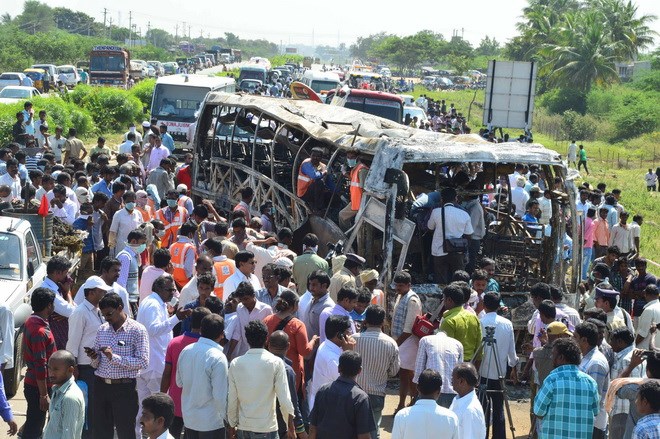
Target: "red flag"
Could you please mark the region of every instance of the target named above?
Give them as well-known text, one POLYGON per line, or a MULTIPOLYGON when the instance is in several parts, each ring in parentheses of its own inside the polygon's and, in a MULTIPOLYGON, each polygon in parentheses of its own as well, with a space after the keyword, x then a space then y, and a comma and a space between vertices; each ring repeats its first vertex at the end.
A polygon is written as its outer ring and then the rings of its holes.
POLYGON ((45 193, 42 197, 40 206, 38 212, 39 216, 45 217, 48 215, 50 206, 47 197, 45 193))

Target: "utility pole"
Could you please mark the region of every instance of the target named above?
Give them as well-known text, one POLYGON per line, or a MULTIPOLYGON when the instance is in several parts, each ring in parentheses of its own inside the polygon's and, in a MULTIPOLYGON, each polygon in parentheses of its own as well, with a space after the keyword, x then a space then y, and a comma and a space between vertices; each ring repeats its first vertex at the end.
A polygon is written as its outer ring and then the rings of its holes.
POLYGON ((129 11, 129 47, 132 47, 132 11, 129 11))
POLYGON ((112 26, 113 20, 111 16, 109 19, 108 34, 108 38, 111 39, 112 39, 112 26))
POLYGON ((178 30, 179 26, 178 21, 175 26, 175 42, 178 42, 178 30))
POLYGON ((103 23, 105 29, 106 26, 107 9, 108 8, 104 8, 103 11, 103 23))
POLYGON ((188 26, 188 39, 191 39, 191 27, 193 26, 189 25, 188 26))
POLYGON ((187 26, 185 21, 183 22, 182 33, 182 37, 185 38, 186 38, 186 28, 187 26))

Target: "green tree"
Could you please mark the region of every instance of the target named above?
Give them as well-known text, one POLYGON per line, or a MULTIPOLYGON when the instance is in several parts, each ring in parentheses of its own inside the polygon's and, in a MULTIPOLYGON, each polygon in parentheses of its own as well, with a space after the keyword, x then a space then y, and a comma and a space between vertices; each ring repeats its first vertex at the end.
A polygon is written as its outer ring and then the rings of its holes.
POLYGON ((32 34, 39 32, 45 32, 52 31, 55 27, 55 21, 53 9, 47 5, 36 0, 27 0, 24 4, 24 8, 22 13, 16 17, 16 24, 23 30, 32 34))
POLYGON ((53 15, 58 28, 68 32, 83 35, 93 35, 91 36, 103 35, 104 30, 102 24, 96 22, 94 18, 84 13, 61 7, 53 8, 53 15))
POLYGON ((500 50, 500 45, 495 38, 490 38, 487 34, 481 41, 479 46, 475 50, 476 54, 486 56, 495 56, 499 54, 500 50))
POLYGON ((546 74, 550 84, 565 87, 571 87, 583 92, 588 92, 593 84, 602 85, 613 83, 619 80, 618 73, 614 66, 620 52, 620 43, 611 41, 606 31, 601 15, 596 11, 587 11, 583 13, 567 14, 565 26, 561 30, 563 44, 547 44, 543 46, 542 53, 547 61, 542 67, 541 72, 546 74))
POLYGON ((351 56, 357 58, 365 60, 368 58, 373 49, 384 41, 390 35, 385 32, 380 32, 382 33, 373 34, 366 37, 358 37, 356 43, 350 46, 350 52, 351 56))
POLYGON ((147 31, 145 35, 145 39, 150 43, 159 48, 167 49, 175 43, 174 37, 171 34, 164 30, 156 28, 154 28, 147 31))

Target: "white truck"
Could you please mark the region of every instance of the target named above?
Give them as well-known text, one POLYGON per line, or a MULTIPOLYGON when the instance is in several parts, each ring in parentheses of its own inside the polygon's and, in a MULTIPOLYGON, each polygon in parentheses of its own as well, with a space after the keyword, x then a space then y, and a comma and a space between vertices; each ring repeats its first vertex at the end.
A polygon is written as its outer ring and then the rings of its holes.
MULTIPOLYGON (((23 343, 24 323, 32 313, 30 298, 33 291, 41 286, 46 276, 46 267, 47 259, 43 255, 42 250, 43 242, 39 242, 28 220, 6 216, 0 216, 0 301, 13 313, 15 331, 13 351, 13 367, 6 366, 3 375, 6 393, 8 397, 14 396, 17 392, 21 377, 21 372, 24 365, 23 356, 23 343)), ((72 261, 73 265, 72 270, 78 267, 79 254, 64 250, 61 255, 72 261)))

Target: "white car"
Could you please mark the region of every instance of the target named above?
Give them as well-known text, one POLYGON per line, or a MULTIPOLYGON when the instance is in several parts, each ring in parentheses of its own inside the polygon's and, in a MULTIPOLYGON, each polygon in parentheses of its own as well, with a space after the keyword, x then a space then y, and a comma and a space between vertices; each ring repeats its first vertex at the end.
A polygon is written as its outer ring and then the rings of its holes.
POLYGON ((148 65, 154 68, 156 76, 162 76, 165 74, 164 70, 163 65, 161 62, 157 61, 147 61, 148 65))
POLYGON ((57 66, 57 72, 58 76, 57 81, 59 82, 63 82, 66 86, 70 88, 74 87, 80 83, 81 79, 76 67, 72 65, 64 65, 60 66, 57 66))
POLYGON ((422 122, 425 123, 429 123, 428 117, 426 113, 422 108, 415 106, 404 106, 404 120, 409 113, 411 119, 418 117, 418 123, 422 122))
POLYGON ((0 74, 0 90, 8 86, 22 86, 25 77, 25 73, 13 72, 7 72, 0 74))
POLYGON ((23 86, 5 86, 0 92, 0 103, 5 104, 13 104, 25 100, 30 100, 38 96, 43 96, 37 89, 33 87, 23 86))

